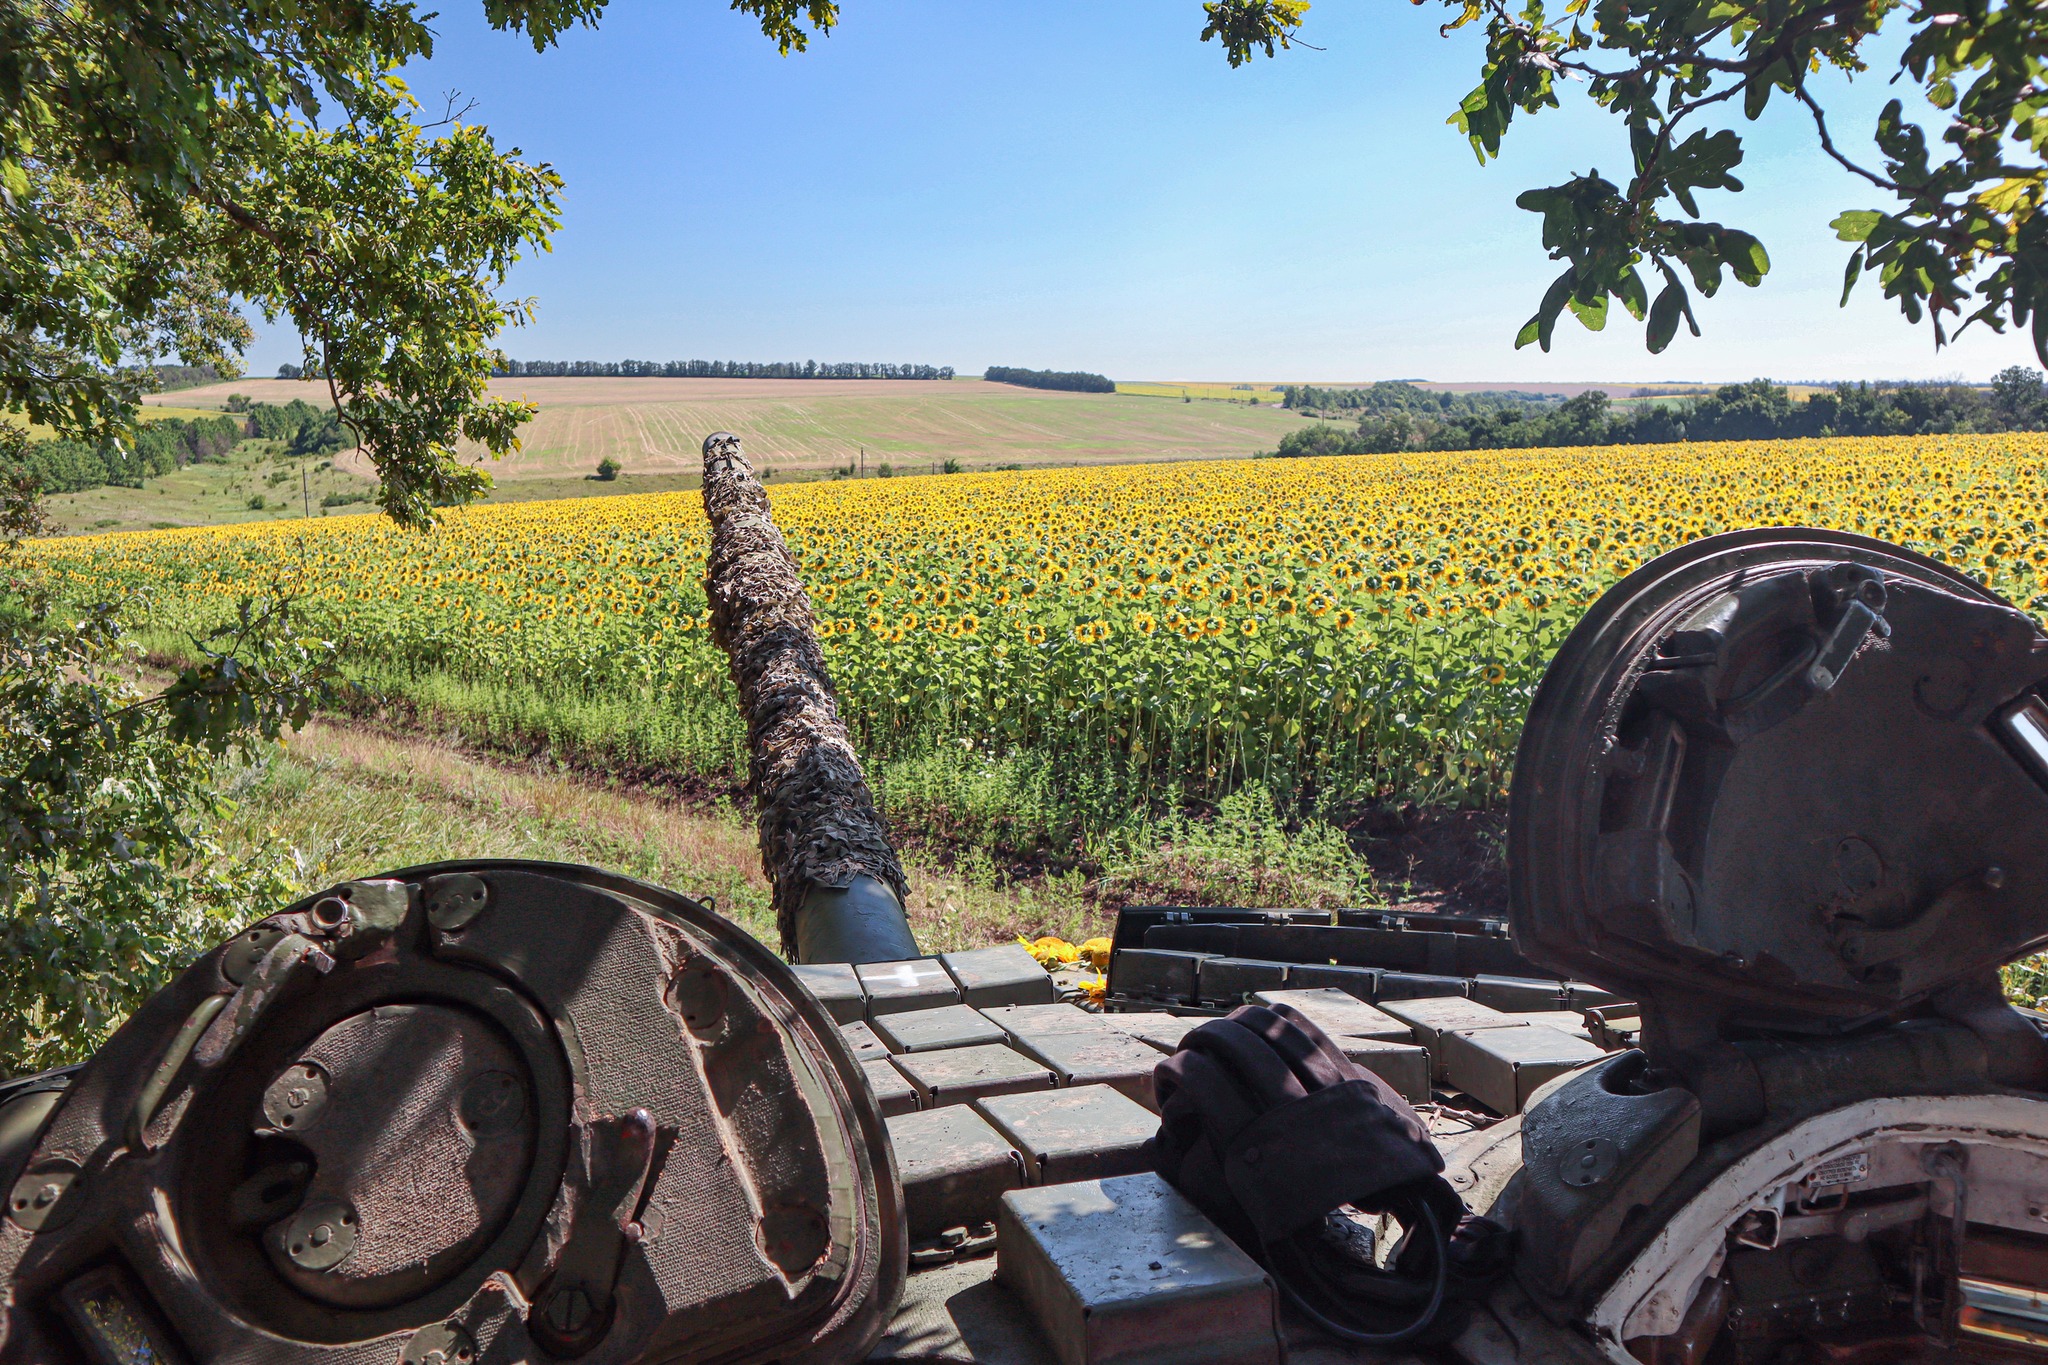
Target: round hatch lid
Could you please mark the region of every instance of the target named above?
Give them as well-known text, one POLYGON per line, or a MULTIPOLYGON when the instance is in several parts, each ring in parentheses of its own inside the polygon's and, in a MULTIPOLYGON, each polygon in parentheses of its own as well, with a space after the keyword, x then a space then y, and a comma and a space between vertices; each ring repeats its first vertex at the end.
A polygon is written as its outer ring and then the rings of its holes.
POLYGON ((901 1195, 878 1106, 838 1026, 784 964, 732 922, 673 892, 585 867, 495 859, 412 868, 340 886, 261 919, 194 964, 144 1006, 93 1057, 42 1124, 0 1208, 0 1359, 130 1358, 141 1347, 158 1359, 576 1360, 591 1365, 690 1360, 837 1365, 863 1359, 885 1328, 902 1288, 907 1256, 901 1195))
POLYGON ((1541 682, 1520 742, 1510 800, 1509 865, 1514 936, 1530 959, 1654 1003, 1674 1003, 1762 1030, 1825 1031, 1885 1016, 2048 941, 2048 707, 2034 690, 2048 672, 2048 641, 2033 620, 1970 579, 1893 544, 1827 530, 1771 528, 1711 537, 1655 559, 1606 592, 1571 633, 1541 682))

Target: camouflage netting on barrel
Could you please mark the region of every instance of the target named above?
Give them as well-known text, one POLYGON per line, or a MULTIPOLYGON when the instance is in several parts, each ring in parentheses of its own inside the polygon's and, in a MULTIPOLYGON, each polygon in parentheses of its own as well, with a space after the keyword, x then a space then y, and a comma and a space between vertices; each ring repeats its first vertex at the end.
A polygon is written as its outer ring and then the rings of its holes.
POLYGON ((738 437, 721 431, 705 440, 703 498, 711 532, 706 584, 714 638, 727 654, 750 738, 749 786, 759 811, 760 844, 785 955, 800 961, 891 960, 918 955, 901 910, 907 884, 839 712, 816 634, 811 602, 738 437))

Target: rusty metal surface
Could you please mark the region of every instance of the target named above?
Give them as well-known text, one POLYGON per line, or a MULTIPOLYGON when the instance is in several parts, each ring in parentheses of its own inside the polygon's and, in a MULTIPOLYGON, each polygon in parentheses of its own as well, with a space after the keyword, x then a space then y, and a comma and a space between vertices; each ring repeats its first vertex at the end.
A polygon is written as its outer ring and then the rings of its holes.
POLYGON ((1332 1038, 1359 1038, 1411 1044, 1414 1040, 1412 1026, 1340 990, 1326 987, 1313 989, 1290 989, 1255 992, 1252 1002, 1269 1005, 1286 1004, 1299 1012, 1332 1038))
POLYGON ((1004 1042, 1005 1030, 968 1005, 952 1005, 928 1009, 878 1014, 873 1021, 873 1031, 892 1053, 912 1053, 1004 1042))
POLYGON ((918 958, 899 961, 857 964, 855 970, 868 999, 869 1017, 904 1011, 926 1009, 961 1003, 959 989, 937 958, 918 958))
POLYGON ((1011 944, 940 954, 939 959, 960 988, 965 1004, 979 1008, 1009 1005, 1030 1005, 1052 1003, 1056 995, 1050 976, 1021 944, 1011 944))
POLYGON ((1273 1289, 1264 1272, 1185 1199, 1157 1176, 1150 1173, 1015 1191, 1004 1196, 999 1221, 998 1280, 1022 1299, 1060 1365, 1278 1365, 1283 1358, 1273 1289))
POLYGON ((310 1156, 314 1174, 301 1193, 304 1212, 331 1207, 334 1220, 278 1220, 263 1237, 275 1268, 296 1290, 325 1303, 379 1307, 415 1296, 440 1283, 503 1227, 525 1186, 537 1139, 527 1066, 486 1019, 466 1012, 425 1005, 385 1005, 345 1019, 327 1029, 280 1071, 254 1121, 256 1133, 294 1139, 310 1156), (509 1088, 499 1112, 509 1121, 481 1122, 461 1106, 467 1090, 496 1081, 509 1088))
POLYGON ((844 963, 826 964, 791 964, 791 969, 797 978, 836 1021, 843 1024, 857 1021, 865 1017, 867 1010, 867 996, 852 965, 844 963))
POLYGON ((891 1061, 918 1091, 923 1106, 928 1108, 965 1103, 984 1096, 1052 1088, 1057 1080, 1051 1068, 1006 1045, 996 1044, 903 1055, 891 1061))
POLYGON ((1595 1045, 1546 1026, 1516 1026, 1450 1030, 1439 1035, 1439 1065, 1452 1087, 1474 1097, 1498 1114, 1518 1114, 1534 1091, 1546 1082, 1608 1054, 1595 1045))
POLYGON ((1062 1086, 1109 1084, 1150 1110, 1156 1108, 1153 1073, 1161 1058, 1157 1048, 1105 1027, 1100 1032, 1041 1034, 1019 1040, 1018 1048, 1056 1073, 1062 1086))
POLYGON ((1026 1168, 1012 1141, 969 1105, 951 1105, 890 1118, 887 1125, 904 1191, 906 1215, 913 1243, 937 1236, 950 1228, 993 1222, 1002 1193, 1026 1184, 1026 1168))
POLYGON ((1107 1085, 1085 1085, 1044 1092, 983 1098, 973 1106, 1021 1153, 1029 1182, 1040 1186, 1131 1174, 1150 1169, 1142 1147, 1159 1130, 1158 1116, 1107 1085))
POLYGON ((411 1353, 424 1362, 463 1342, 477 1360, 571 1355, 590 1365, 699 1359, 845 1365, 881 1335, 900 1289, 908 1240, 881 1112, 836 1024, 779 961, 719 917, 671 893, 585 868, 501 862, 433 865, 309 898, 199 961, 135 1014, 62 1096, 26 1165, 48 1207, 0 1217, 0 1361, 70 1361, 81 1349, 60 1300, 156 1320, 192 1359, 387 1365, 411 1353), (179 1065, 161 1065, 202 1002, 225 998, 179 1065), (449 874, 461 895, 434 921, 420 887, 449 874), (138 1145, 128 1131, 143 1090, 162 1080, 138 1145), (111 1256, 133 1277, 125 1288, 85 1278, 111 1256))

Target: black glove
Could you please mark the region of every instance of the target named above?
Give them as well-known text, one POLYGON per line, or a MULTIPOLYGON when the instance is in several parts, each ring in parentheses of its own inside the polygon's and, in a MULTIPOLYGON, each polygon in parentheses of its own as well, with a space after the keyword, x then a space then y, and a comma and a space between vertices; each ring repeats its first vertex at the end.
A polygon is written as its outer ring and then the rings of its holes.
POLYGON ((1443 1308, 1484 1291, 1507 1265, 1508 1237, 1499 1227, 1471 1216, 1441 1174, 1444 1164, 1425 1127, 1407 1102, 1376 1076, 1350 1062, 1306 1016, 1283 1006, 1247 1006, 1192 1031, 1154 1073, 1163 1122, 1150 1147, 1154 1168, 1260 1262, 1298 1308, 1327 1330, 1347 1339, 1376 1345, 1453 1334, 1462 1317, 1443 1308), (1363 1229, 1342 1220, 1345 1208, 1395 1215, 1410 1234, 1389 1267, 1375 1266, 1363 1229))

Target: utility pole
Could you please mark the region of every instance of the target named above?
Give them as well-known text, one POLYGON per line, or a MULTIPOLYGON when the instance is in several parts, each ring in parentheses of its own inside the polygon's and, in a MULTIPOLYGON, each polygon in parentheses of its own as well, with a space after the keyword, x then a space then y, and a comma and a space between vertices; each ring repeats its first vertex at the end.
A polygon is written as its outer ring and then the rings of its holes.
POLYGON ((301 463, 302 483, 302 502, 303 514, 306 519, 310 519, 310 505, 309 482, 306 466, 303 459, 301 463))
POLYGON ((859 447, 860 453, 860 477, 865 478, 865 457, 864 444, 859 447))

